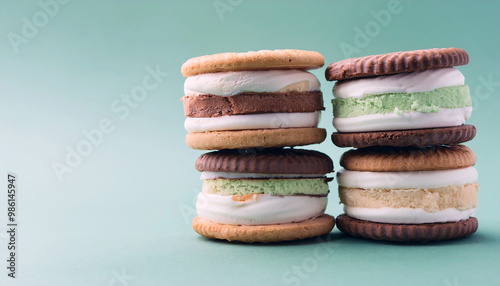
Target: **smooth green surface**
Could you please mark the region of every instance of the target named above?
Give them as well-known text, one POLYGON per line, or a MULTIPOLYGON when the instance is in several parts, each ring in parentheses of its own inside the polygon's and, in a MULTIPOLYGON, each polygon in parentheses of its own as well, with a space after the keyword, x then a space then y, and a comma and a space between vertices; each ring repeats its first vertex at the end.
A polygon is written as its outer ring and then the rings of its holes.
MULTIPOLYGON (((234 4, 219 16, 212 1, 69 1, 36 33, 32 32, 16 53, 6 36, 10 33, 22 34, 23 18, 31 19, 41 8, 37 1, 1 0, 0 8, 0 178, 10 171, 18 174, 19 270, 17 280, 7 280, 5 264, 0 263, 0 285, 129 285, 399 285, 439 285, 443 286, 500 285, 500 194, 498 184, 500 154, 498 124, 500 120, 500 3, 496 1, 415 1, 392 4, 385 1, 219 1, 234 4), (476 152, 479 177, 479 231, 468 239, 424 245, 399 245, 353 239, 342 235, 335 229, 329 242, 310 241, 272 245, 244 245, 205 240, 191 229, 195 199, 203 186, 193 162, 204 152, 189 149, 184 142, 182 97, 184 79, 180 73, 182 63, 192 57, 221 52, 284 48, 316 50, 324 55, 326 63, 347 58, 381 53, 435 47, 458 47, 469 51, 470 64, 459 67, 471 89, 474 110, 468 123, 478 126, 478 135, 467 145, 476 152), (72 160, 71 172, 63 173, 60 182, 52 166, 56 162, 66 165, 66 157, 72 160), (79 161, 68 154, 78 146, 88 152, 79 161), (90 153, 85 142, 89 133, 95 135, 90 153), (301 271, 300 284, 287 271, 301 271), (126 99, 132 92, 142 101, 126 99), (148 96, 141 96, 141 86, 146 89, 148 96), (90 131, 99 127, 103 135, 90 131)), ((347 149, 336 148, 328 138, 324 143, 308 147, 330 154, 339 170, 338 159, 347 149)), ((327 213, 337 215, 342 212, 336 193, 337 183, 332 181, 327 213)), ((312 71, 321 81, 325 102, 330 102, 333 83, 325 82, 324 68, 312 71)), ((331 104, 327 104, 319 125, 333 133, 331 104)), ((6 198, 0 195, 0 231, 6 226, 6 198)), ((0 261, 6 258, 6 235, 0 233, 0 261)), ((5 181, 0 181, 1 194, 5 194, 5 181)))
POLYGON ((210 180, 204 180, 202 191, 206 193, 224 195, 233 195, 262 194, 269 194, 279 196, 308 194, 317 195, 327 195, 329 190, 327 182, 323 179, 286 179, 252 180, 238 179, 240 180, 212 179, 210 180))
POLYGON ((472 104, 468 85, 462 85, 464 86, 445 87, 426 92, 408 93, 389 93, 373 95, 369 95, 362 98, 336 98, 332 100, 333 110, 334 117, 345 118, 371 114, 378 114, 395 113, 399 115, 414 111, 425 113, 438 112, 440 108, 455 108, 470 107, 472 104))

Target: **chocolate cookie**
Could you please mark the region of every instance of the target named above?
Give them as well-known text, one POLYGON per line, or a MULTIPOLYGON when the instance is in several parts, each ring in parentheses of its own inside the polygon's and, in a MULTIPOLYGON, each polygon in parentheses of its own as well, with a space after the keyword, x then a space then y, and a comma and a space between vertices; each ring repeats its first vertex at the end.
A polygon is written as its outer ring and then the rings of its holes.
POLYGON ((412 224, 402 225, 398 224, 378 223, 356 219, 343 214, 337 217, 336 223, 339 230, 352 236, 375 240, 380 240, 396 242, 426 242, 437 241, 461 238, 473 234, 478 228, 478 220, 473 217, 456 222, 420 224, 412 224))
POLYGON ((422 147, 434 145, 454 145, 472 140, 476 134, 476 128, 472 125, 462 125, 460 126, 436 128, 416 129, 408 130, 386 131, 358 132, 350 132, 344 133, 336 132, 332 134, 332 142, 339 147, 347 147, 362 148, 374 146, 417 147, 422 147))
POLYGON ((224 150, 202 154, 196 161, 195 166, 198 171, 227 172, 250 173, 287 174, 325 174, 333 172, 333 163, 329 156, 317 151, 298 149, 287 149, 277 148, 275 149, 249 150, 224 150))
POLYGON ((343 154, 339 164, 347 170, 373 172, 391 172, 441 170, 463 168, 474 166, 476 161, 476 157, 473 151, 465 145, 453 145, 451 146, 430 146, 422 148, 407 147, 405 148, 379 147, 373 147, 349 150, 343 154))
POLYGON ((328 66, 325 72, 326 79, 330 81, 337 80, 343 80, 355 78, 369 77, 399 73, 419 71, 465 65, 469 63, 469 57, 466 51, 456 48, 444 48, 440 49, 429 49, 399 52, 389 53, 378 55, 374 55, 356 58, 352 58, 332 63, 328 66))

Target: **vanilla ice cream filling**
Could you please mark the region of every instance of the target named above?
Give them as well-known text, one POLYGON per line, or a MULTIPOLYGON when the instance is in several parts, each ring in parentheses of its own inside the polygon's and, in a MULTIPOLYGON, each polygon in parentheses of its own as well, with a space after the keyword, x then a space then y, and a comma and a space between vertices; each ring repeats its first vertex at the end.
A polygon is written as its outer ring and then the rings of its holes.
POLYGON ((200 193, 197 198, 196 209, 199 216, 217 223, 239 225, 259 225, 276 224, 298 222, 317 217, 323 214, 327 205, 327 197, 307 196, 274 196, 265 194, 248 196, 243 199, 238 196, 226 196, 214 194, 200 193))
POLYGON ((189 77, 185 80, 184 89, 185 96, 195 96, 201 94, 208 94, 222 96, 230 96, 247 92, 263 93, 288 92, 311 92, 320 90, 320 84, 317 78, 311 73, 304 70, 276 70, 254 71, 240 71, 209 73, 201 74, 189 77))
POLYGON ((409 189, 413 188, 417 189, 427 189, 443 187, 451 185, 464 185, 477 182, 478 178, 478 172, 473 166, 464 168, 443 170, 421 171, 391 172, 370 172, 352 171, 343 169, 337 172, 337 181, 339 186, 351 188, 374 189, 409 189))
POLYGON ((342 81, 338 81, 334 86, 333 93, 336 98, 362 98, 368 95, 391 93, 406 93, 427 92, 439 88, 455 86, 460 86, 465 84, 465 79, 462 73, 457 68, 444 68, 437 69, 390 75, 372 77, 342 81))
POLYGON ((253 114, 235 115, 205 118, 196 118, 190 117, 186 118, 184 125, 185 129, 189 132, 224 131, 222 130, 240 130, 263 129, 296 128, 317 127, 321 114, 319 110, 315 112, 297 113, 269 113, 253 114))
POLYGON ((434 212, 428 212, 423 209, 405 208, 390 208, 386 207, 382 208, 367 208, 344 206, 344 211, 348 216, 362 220, 382 223, 403 224, 418 224, 431 223, 454 222, 467 219, 476 213, 477 208, 459 210, 461 209, 450 208, 434 212))
POLYGON ((458 126, 463 125, 467 119, 471 117, 472 107, 464 107, 462 108, 454 108, 448 109, 444 108, 440 108, 438 112, 424 113, 416 111, 405 113, 401 115, 395 113, 377 114, 371 114, 354 117, 342 118, 333 118, 333 126, 340 132, 366 132, 373 131, 396 130, 431 128, 458 126))

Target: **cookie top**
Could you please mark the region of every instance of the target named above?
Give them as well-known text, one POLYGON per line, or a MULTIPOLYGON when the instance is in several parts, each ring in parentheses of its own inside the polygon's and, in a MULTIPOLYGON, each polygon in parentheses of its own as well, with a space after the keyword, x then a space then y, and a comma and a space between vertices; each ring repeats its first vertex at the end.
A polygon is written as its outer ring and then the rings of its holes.
POLYGON ((259 70, 282 69, 315 69, 324 66, 324 58, 320 53, 311 51, 284 49, 285 50, 269 50, 251 51, 243 53, 223 53, 192 58, 187 61, 182 65, 181 70, 182 74, 186 77, 206 73, 210 73, 230 71, 244 71, 259 70))
POLYGON ((362 148, 374 146, 417 147, 422 147, 436 145, 454 145, 472 140, 476 134, 476 128, 472 125, 462 125, 460 126, 433 128, 402 130, 388 131, 357 132, 347 133, 341 133, 337 132, 332 134, 332 140, 335 145, 339 147, 347 147, 362 148))
POLYGON ((456 48, 444 48, 440 49, 429 49, 390 53, 347 59, 332 63, 328 66, 325 72, 325 76, 328 81, 339 80, 385 75, 398 73, 419 71, 465 65, 469 63, 469 57, 466 51, 456 48))
POLYGON ((450 146, 433 146, 422 148, 418 148, 408 147, 404 148, 382 147, 373 147, 351 150, 343 154, 340 161, 340 165, 348 170, 357 171, 390 172, 397 171, 418 171, 439 170, 463 168, 473 166, 476 161, 476 157, 472 150, 466 146, 462 145, 452 145, 450 146))
POLYGON ((320 152, 309 150, 273 148, 275 149, 267 149, 257 150, 251 149, 245 150, 241 149, 237 150, 223 150, 204 154, 196 160, 195 166, 198 171, 227 172, 246 173, 290 174, 325 174, 333 172, 333 162, 327 155, 320 152))

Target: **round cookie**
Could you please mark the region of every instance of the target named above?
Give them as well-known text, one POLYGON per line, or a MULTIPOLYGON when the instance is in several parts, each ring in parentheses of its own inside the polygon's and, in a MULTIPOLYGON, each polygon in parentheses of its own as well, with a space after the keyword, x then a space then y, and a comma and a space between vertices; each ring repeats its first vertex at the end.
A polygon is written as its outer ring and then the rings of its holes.
POLYGON ((194 217, 192 225, 194 230, 201 235, 207 238, 250 243, 265 243, 280 242, 305 239, 330 233, 335 224, 334 217, 324 214, 322 216, 296 223, 287 223, 275 225, 257 225, 253 226, 245 225, 232 225, 216 223, 199 217, 194 217))
POLYGON ((181 71, 184 76, 193 76, 198 74, 231 71, 269 70, 270 69, 313 69, 322 67, 324 64, 324 58, 320 53, 312 51, 294 50, 288 48, 283 50, 267 50, 253 51, 241 53, 225 53, 196 57, 188 60, 181 66, 181 71))
POLYGON ((414 148, 410 147, 404 148, 378 147, 363 148, 354 150, 354 149, 348 151, 343 154, 340 160, 340 165, 348 170, 357 171, 380 172, 422 171, 464 168, 474 166, 476 161, 476 157, 473 151, 465 145, 453 145, 449 146, 430 146, 422 148, 414 148))
POLYGON ((195 132, 186 134, 186 144, 193 149, 204 150, 239 149, 256 148, 269 148, 306 145, 319 143, 323 142, 326 137, 326 130, 321 128, 280 128, 276 129, 264 129, 248 130, 226 131, 195 132))
POLYGON ((456 239, 470 235, 477 231, 478 227, 478 220, 474 217, 457 222, 439 223, 421 224, 403 225, 383 223, 376 223, 352 218, 344 214, 337 217, 336 223, 339 230, 352 236, 375 240, 382 240, 396 242, 417 242, 422 243, 426 242, 456 239))
POLYGON ((337 80, 344 80, 356 78, 369 77, 399 73, 419 71, 465 65, 469 63, 469 57, 466 51, 456 48, 442 48, 440 49, 429 49, 397 52, 347 59, 337 62, 331 63, 327 68, 325 72, 326 79, 330 81, 337 80))
POLYGON ((320 110, 324 110, 323 101, 323 97, 321 92, 310 92, 306 93, 281 93, 259 94, 252 93, 240 94, 228 97, 215 96, 211 95, 185 96, 183 98, 185 116, 190 117, 216 117, 234 115, 266 113, 307 112, 314 112, 320 110))
POLYGON ((410 130, 384 131, 360 132, 350 132, 346 133, 334 132, 331 138, 333 143, 339 147, 346 147, 363 148, 375 146, 414 147, 422 147, 434 145, 454 145, 472 140, 476 134, 476 128, 472 125, 463 125, 460 126, 437 128, 416 129, 410 130))
POLYGON ((224 150, 207 153, 200 156, 195 162, 195 166, 198 171, 250 173, 285 174, 326 174, 334 171, 332 160, 323 153, 311 150, 295 149, 269 148, 271 149, 253 150, 224 150))

